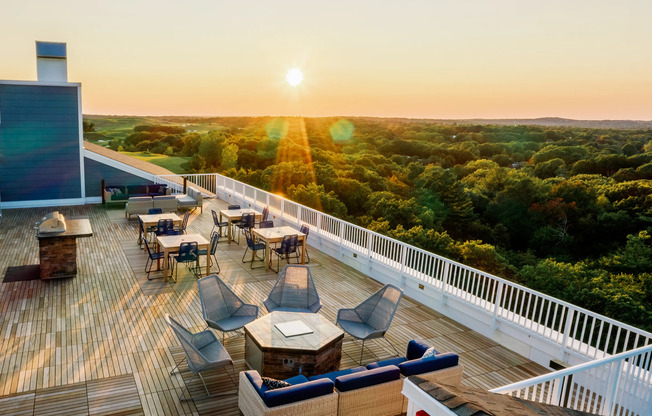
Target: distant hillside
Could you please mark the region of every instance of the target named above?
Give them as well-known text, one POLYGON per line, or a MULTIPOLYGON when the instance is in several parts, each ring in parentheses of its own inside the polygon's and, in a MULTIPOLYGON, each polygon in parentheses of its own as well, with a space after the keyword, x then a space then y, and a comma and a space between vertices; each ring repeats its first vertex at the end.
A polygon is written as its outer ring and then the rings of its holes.
POLYGON ((499 125, 526 125, 555 126, 590 128, 628 129, 648 129, 652 128, 652 121, 638 120, 578 120, 554 117, 544 117, 546 118, 523 119, 477 119, 455 120, 434 120, 446 124, 468 124, 499 125))
MULTIPOLYGON (((346 118, 399 120, 404 121, 431 121, 446 124, 508 125, 529 125, 575 127, 584 128, 631 129, 652 129, 652 120, 578 120, 555 117, 549 117, 526 119, 484 119, 480 118, 470 119, 417 119, 389 117, 385 118, 341 116, 346 118)), ((247 119, 254 119, 258 117, 200 117, 178 116, 120 116, 98 115, 84 115, 85 119, 94 121, 99 130, 115 128, 119 125, 124 125, 129 130, 138 124, 145 124, 149 123, 164 124, 172 123, 177 124, 199 124, 199 132, 210 129, 212 123, 227 119, 233 120, 238 118, 247 119)))

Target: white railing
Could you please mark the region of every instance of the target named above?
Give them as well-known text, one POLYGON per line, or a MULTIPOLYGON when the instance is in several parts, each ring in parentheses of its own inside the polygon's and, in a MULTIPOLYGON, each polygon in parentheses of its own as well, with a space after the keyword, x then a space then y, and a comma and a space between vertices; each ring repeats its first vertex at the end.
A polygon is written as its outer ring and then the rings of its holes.
POLYGON ((204 197, 211 197, 215 196, 216 190, 216 178, 215 174, 187 174, 183 175, 158 175, 156 178, 156 182, 162 184, 167 184, 176 193, 182 193, 184 184, 185 183, 189 186, 201 191, 204 197))
POLYGON ((491 390, 495 393, 507 394, 527 400, 556 405, 601 415, 652 415, 652 373, 651 369, 652 345, 630 351, 530 379, 491 390))
MULTIPOLYGON (((529 343, 538 342, 546 355, 576 364, 613 355, 650 344, 652 337, 650 333, 546 295, 517 284, 379 234, 219 174, 185 175, 190 186, 192 181, 209 195, 217 196, 227 201, 248 204, 259 209, 268 204, 272 213, 288 223, 298 225, 309 224, 311 229, 309 242, 332 255, 338 255, 359 270, 368 274, 383 271, 404 288, 411 280, 432 291, 433 295, 427 300, 434 309, 443 303, 451 307, 454 299, 457 307, 472 311, 474 317, 469 322, 483 321, 490 322, 481 330, 484 335, 491 336, 498 329, 504 332, 515 331, 517 340, 529 343)), ((179 176, 159 176, 162 181, 176 184, 183 183, 179 176)), ((538 362, 545 363, 539 356, 538 362)))

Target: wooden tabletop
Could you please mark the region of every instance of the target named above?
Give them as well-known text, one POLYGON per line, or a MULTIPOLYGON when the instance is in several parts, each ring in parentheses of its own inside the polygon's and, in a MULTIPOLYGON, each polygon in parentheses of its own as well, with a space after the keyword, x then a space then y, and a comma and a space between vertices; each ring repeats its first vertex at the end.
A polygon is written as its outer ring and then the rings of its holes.
POLYGON ((164 213, 160 214, 139 214, 138 216, 143 223, 157 223, 161 219, 171 219, 176 222, 177 221, 181 221, 180 217, 174 213, 164 213))
POLYGON ((281 241, 284 236, 296 234, 301 241, 305 236, 305 234, 300 232, 293 228, 289 226, 282 226, 280 227, 262 228, 258 228, 252 229, 253 234, 268 242, 281 241))
POLYGON ((320 314, 312 313, 282 312, 276 311, 259 318, 245 326, 245 331, 262 350, 269 349, 317 350, 340 338, 344 335, 343 331, 320 314), (275 324, 295 321, 299 320, 308 326, 313 332, 308 334, 286 337, 275 326, 275 324))
POLYGON ((241 218, 243 214, 248 213, 253 213, 258 217, 262 217, 261 213, 249 208, 245 208, 243 209, 238 209, 230 210, 226 209, 224 210, 220 210, 220 215, 227 218, 227 219, 232 220, 237 218, 241 218))
POLYGON ((206 238, 199 234, 184 234, 182 235, 160 236, 156 238, 161 248, 166 249, 172 248, 174 247, 178 248, 182 242, 197 242, 199 246, 205 245, 209 245, 209 242, 206 238))

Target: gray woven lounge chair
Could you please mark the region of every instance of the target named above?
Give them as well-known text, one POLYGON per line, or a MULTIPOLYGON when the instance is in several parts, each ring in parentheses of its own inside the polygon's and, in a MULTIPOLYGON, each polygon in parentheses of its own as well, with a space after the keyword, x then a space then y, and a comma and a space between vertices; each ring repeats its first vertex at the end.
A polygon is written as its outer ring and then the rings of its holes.
POLYGON ((199 294, 201 302, 203 316, 209 328, 211 328, 222 331, 224 342, 225 333, 238 330, 257 318, 258 312, 258 306, 244 303, 217 275, 211 275, 198 280, 199 294))
POLYGON ((322 307, 309 267, 301 265, 286 265, 279 275, 277 280, 268 297, 264 300, 264 304, 269 312, 278 311, 283 311, 315 313, 322 307))
POLYGON ((227 366, 232 366, 232 374, 227 373, 234 383, 237 392, 237 385, 233 362, 229 354, 219 341, 213 332, 206 330, 194 334, 189 331, 182 325, 168 314, 165 314, 165 319, 167 323, 172 329, 184 350, 186 357, 178 363, 169 375, 173 375, 181 363, 185 360, 189 369, 192 371, 193 375, 185 385, 184 390, 178 398, 183 401, 196 398, 183 398, 186 392, 195 375, 199 375, 206 391, 206 395, 197 399, 228 394, 232 395, 233 392, 210 395, 208 389, 200 372, 205 370, 223 368, 227 366))
POLYGON ((403 293, 402 289, 390 284, 387 284, 373 295, 356 307, 352 309, 341 309, 338 311, 337 322, 342 328, 346 332, 355 338, 362 340, 362 345, 360 359, 361 366, 365 340, 379 338, 384 338, 394 350, 398 356, 399 354, 396 349, 384 336, 390 325, 394 316, 403 293))

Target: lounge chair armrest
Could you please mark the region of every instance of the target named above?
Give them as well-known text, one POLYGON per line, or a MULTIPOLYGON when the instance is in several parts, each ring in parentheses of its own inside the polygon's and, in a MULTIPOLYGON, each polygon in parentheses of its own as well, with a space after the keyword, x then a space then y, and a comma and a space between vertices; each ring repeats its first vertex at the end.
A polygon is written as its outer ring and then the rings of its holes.
POLYGON ((337 321, 343 320, 347 321, 356 322, 364 322, 359 315, 355 310, 356 309, 339 309, 337 317, 337 321))
POLYGON ((235 316, 249 316, 258 315, 258 306, 249 304, 244 304, 232 315, 235 316))

